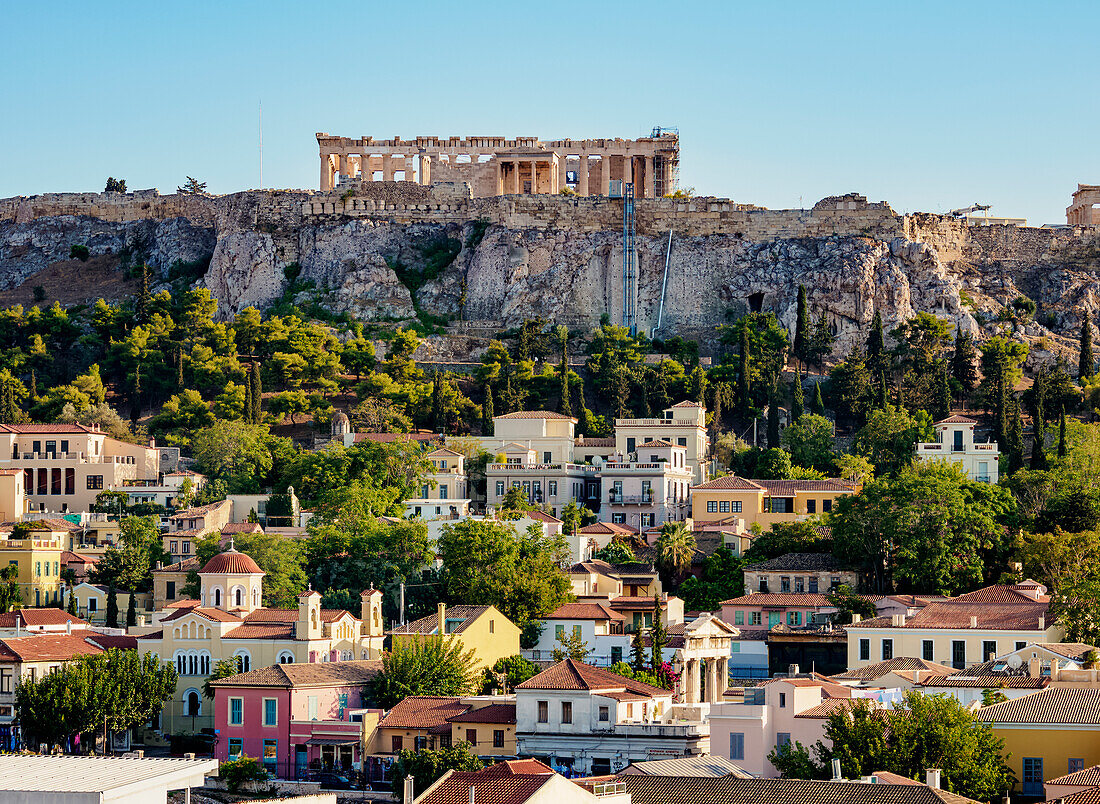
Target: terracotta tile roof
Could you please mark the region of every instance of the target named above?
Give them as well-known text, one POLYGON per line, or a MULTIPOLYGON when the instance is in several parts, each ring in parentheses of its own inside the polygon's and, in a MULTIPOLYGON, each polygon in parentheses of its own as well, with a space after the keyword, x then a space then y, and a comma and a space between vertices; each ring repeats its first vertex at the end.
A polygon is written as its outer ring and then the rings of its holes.
POLYGON ((381 672, 382 664, 380 660, 351 661, 319 663, 321 662, 277 664, 228 677, 212 682, 212 686, 233 688, 244 687, 280 687, 287 688, 312 686, 353 686, 365 684, 381 672))
POLYGON ((482 770, 473 772, 453 771, 446 774, 417 799, 417 804, 471 804, 469 791, 474 790, 474 804, 523 804, 538 793, 542 787, 558 778, 550 768, 534 760, 517 760, 498 763, 482 770))
POLYGON ((81 424, 58 424, 0 424, 0 432, 33 434, 38 433, 91 433, 105 435, 105 433, 97 428, 81 424))
POLYGON ((657 439, 655 440, 651 440, 637 446, 636 449, 649 448, 664 448, 674 446, 670 441, 662 439, 657 439))
MULTIPOLYGON (((298 609, 287 609, 264 607, 251 612, 244 617, 243 621, 248 624, 265 623, 296 623, 298 619, 298 609)), ((327 623, 336 622, 345 615, 352 616, 348 611, 341 609, 321 609, 321 620, 327 623)))
POLYGON ((727 475, 698 485, 692 486, 691 491, 702 490, 734 490, 761 491, 763 488, 753 481, 742 478, 736 475, 727 475))
POLYGON ((562 524, 563 520, 541 511, 535 510, 525 512, 525 516, 533 520, 552 524, 562 524))
MULTIPOLYGON (((1100 804, 1100 787, 1094 787, 1064 796, 1059 796, 1057 800, 1057 804, 1100 804)), ((1051 782, 1046 782, 1043 784, 1051 784, 1051 782)))
POLYGON ((0 639, 0 660, 30 662, 39 661, 68 661, 78 656, 102 654, 104 650, 86 639, 84 635, 76 634, 37 634, 30 636, 0 639))
POLYGON ((448 457, 464 457, 462 453, 457 452, 446 447, 442 447, 434 450, 426 455, 425 457, 443 456, 448 457))
MULTIPOLYGON (((491 606, 479 606, 458 605, 447 607, 445 611, 445 621, 462 620, 459 624, 447 633, 461 633, 478 617, 489 610, 491 606)), ((435 634, 438 627, 438 615, 434 613, 430 615, 411 622, 387 633, 394 634, 435 634)))
POLYGON ((0 469, 0 475, 17 477, 24 474, 24 471, 21 469, 0 469))
POLYGON ((499 724, 516 724, 516 703, 499 703, 471 709, 467 711, 448 718, 449 722, 499 724))
POLYGON ((995 689, 999 688, 1014 689, 1045 689, 1051 681, 1048 677, 1009 676, 999 675, 972 676, 952 675, 925 679, 921 681, 921 686, 933 688, 972 689, 995 689))
POLYGON ((1093 765, 1093 766, 1059 777, 1045 781, 1045 784, 1067 785, 1090 786, 1100 786, 1100 765, 1093 765))
POLYGON ((241 553, 232 548, 226 551, 216 554, 199 570, 199 574, 265 574, 255 561, 245 553, 241 553))
POLYGON ((638 534, 639 530, 623 524, 606 522, 595 522, 578 529, 577 534, 602 534, 600 535, 638 534))
MULTIPOLYGON (((82 532, 83 528, 66 519, 60 518, 43 518, 45 519, 31 520, 21 524, 32 525, 31 530, 32 536, 35 532, 46 533, 69 533, 82 532)), ((15 521, 1 523, 5 529, 11 528, 20 523, 15 521)))
POLYGON ((752 481, 765 489, 771 495, 788 495, 800 492, 831 492, 850 493, 854 490, 851 483, 837 479, 760 480, 752 481))
POLYGON ((742 568, 748 571, 844 571, 850 569, 829 553, 789 553, 764 561, 748 565, 742 568))
MULTIPOLYGON (((624 596, 615 597, 609 601, 611 607, 617 611, 652 611, 654 607, 654 601, 652 596, 624 596)), ((662 609, 667 608, 667 601, 661 600, 660 602, 662 609)))
POLYGON ((136 650, 137 646, 137 637, 126 635, 111 635, 96 633, 85 635, 85 640, 90 643, 105 650, 111 649, 126 650, 136 650))
POLYGON ((200 606, 178 607, 170 614, 162 618, 161 622, 169 622, 190 614, 196 614, 212 621, 219 622, 242 622, 242 618, 237 615, 218 609, 200 606))
MULTIPOLYGON (((1040 619, 1044 619, 1046 628, 1053 623, 1047 617, 1049 601, 1044 595, 1039 601, 1009 587, 993 586, 954 598, 928 604, 916 614, 907 618, 901 627, 910 628, 952 629, 971 628, 971 617, 976 618, 977 629, 1012 630, 1039 630, 1040 619)), ((891 617, 877 617, 850 624, 847 628, 872 628, 893 627, 891 617)))
POLYGON ((576 418, 554 412, 541 410, 535 411, 520 411, 493 417, 496 419, 526 419, 549 420, 563 420, 577 422, 576 418))
POLYGON ((711 777, 734 776, 742 778, 754 778, 750 774, 730 760, 715 754, 707 754, 671 759, 633 762, 619 774, 677 777, 711 777))
POLYGON ((1049 688, 1041 691, 979 709, 976 714, 977 719, 984 722, 1004 724, 1100 724, 1100 689, 1068 688, 1049 688))
POLYGON ((879 783, 907 785, 922 785, 924 783, 898 774, 886 771, 880 771, 870 774, 879 780, 879 783))
POLYGON ((934 425, 943 424, 977 424, 976 420, 960 415, 952 415, 933 423, 934 425))
POLYGON ((572 574, 589 573, 594 573, 602 575, 606 577, 617 578, 615 568, 609 563, 596 559, 591 560, 575 564, 570 567, 568 572, 572 574))
POLYGON ((875 680, 895 671, 921 671, 926 670, 944 676, 951 675, 957 672, 954 668, 921 659, 910 657, 897 657, 881 662, 849 670, 831 677, 837 680, 849 680, 866 681, 875 680))
POLYGON ((547 620, 613 620, 618 621, 624 619, 623 615, 611 608, 607 602, 585 602, 579 601, 563 604, 542 619, 547 620))
POLYGON ((758 606, 782 608, 789 607, 812 607, 816 608, 829 607, 834 607, 823 594, 797 593, 765 593, 755 592, 739 597, 723 601, 720 605, 743 606, 758 606))
POLYGON ((835 712, 849 708, 852 704, 852 700, 859 700, 861 699, 839 698, 826 698, 817 706, 799 713, 795 715, 796 718, 815 719, 823 719, 827 718, 835 712))
POLYGON ((137 640, 144 640, 155 641, 163 639, 163 630, 159 630, 142 635, 136 637, 137 640))
POLYGON ((954 602, 995 603, 1004 604, 1045 602, 1049 598, 1041 592, 1046 588, 1036 584, 1019 585, 991 585, 947 600, 954 602))
POLYGON ((651 697, 671 695, 671 691, 663 689, 629 679, 604 669, 591 666, 573 659, 566 659, 550 667, 518 685, 515 689, 550 690, 582 690, 593 691, 606 690, 610 691, 622 689, 651 697))
POLYGON ((183 573, 199 569, 199 561, 197 557, 192 557, 151 571, 154 573, 183 573))
POLYGON ((75 615, 69 614, 63 610, 51 607, 43 608, 25 608, 14 611, 0 613, 0 628, 13 629, 18 621, 22 627, 64 626, 67 622, 71 622, 74 628, 85 628, 89 625, 87 621, 75 615))
POLYGON ((170 520, 174 520, 196 518, 201 518, 206 514, 226 506, 232 506, 231 502, 227 500, 223 500, 202 506, 183 510, 169 517, 170 520))
POLYGON ((220 531, 222 534, 255 533, 262 533, 263 531, 261 527, 258 523, 248 522, 240 523, 229 523, 223 526, 220 531))
POLYGON ((616 444, 614 438, 577 437, 574 442, 576 446, 589 447, 614 448, 616 444))
POLYGON ((1026 647, 1033 647, 1042 648, 1075 661, 1082 661, 1090 651, 1097 651, 1096 647, 1083 643, 1033 643, 1026 647))
POLYGON ((633 804, 759 804, 763 802, 770 804, 973 804, 972 800, 926 785, 821 781, 815 780, 740 778, 733 776, 713 778, 668 777, 623 774, 615 777, 624 782, 633 804))
POLYGON ((61 555, 62 562, 67 564, 76 563, 81 563, 85 565, 93 565, 97 563, 98 557, 85 555, 66 550, 62 550, 61 555))
POLYGON ((449 718, 462 713, 471 708, 469 704, 461 703, 458 698, 437 696, 409 696, 396 704, 388 711, 379 723, 379 728, 404 729, 428 729, 448 724, 449 718))

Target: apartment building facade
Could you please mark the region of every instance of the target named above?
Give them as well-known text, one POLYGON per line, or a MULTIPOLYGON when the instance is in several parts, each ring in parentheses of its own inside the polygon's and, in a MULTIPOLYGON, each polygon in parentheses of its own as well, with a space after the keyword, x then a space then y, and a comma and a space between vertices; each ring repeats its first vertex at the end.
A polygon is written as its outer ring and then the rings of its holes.
POLYGON ((693 474, 693 482, 697 484, 706 481, 706 462, 709 456, 710 442, 706 427, 706 408, 701 403, 682 401, 663 411, 661 417, 647 418, 624 418, 615 420, 615 444, 616 452, 626 455, 636 452, 641 445, 654 441, 665 441, 684 448, 686 464, 693 474))
POLYGON ((971 480, 995 484, 999 481, 999 445, 994 441, 980 443, 975 441, 975 432, 976 421, 964 416, 954 415, 934 423, 936 442, 916 443, 915 452, 917 458, 923 460, 945 460, 959 465, 971 480))

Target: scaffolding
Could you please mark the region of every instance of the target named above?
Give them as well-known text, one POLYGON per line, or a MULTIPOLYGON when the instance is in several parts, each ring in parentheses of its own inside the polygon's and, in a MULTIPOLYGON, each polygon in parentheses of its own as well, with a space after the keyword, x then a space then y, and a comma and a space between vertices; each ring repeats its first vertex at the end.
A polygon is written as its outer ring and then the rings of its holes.
POLYGON ((634 183, 623 183, 623 280, 624 284, 623 303, 623 324, 634 337, 637 333, 637 261, 635 237, 634 183))
MULTIPOLYGON (((678 151, 674 151, 677 156, 669 157, 657 152, 654 157, 654 192, 656 197, 660 198, 675 193, 679 187, 679 166, 678 151)), ((678 127, 669 127, 655 126, 649 136, 655 140, 666 134, 673 134, 679 137, 678 127)))

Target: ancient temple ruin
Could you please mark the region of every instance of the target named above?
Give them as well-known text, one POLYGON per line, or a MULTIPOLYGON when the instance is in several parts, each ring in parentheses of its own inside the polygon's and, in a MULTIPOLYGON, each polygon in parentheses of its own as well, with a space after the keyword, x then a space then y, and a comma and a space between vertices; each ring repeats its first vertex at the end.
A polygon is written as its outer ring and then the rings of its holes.
POLYGON ((422 185, 447 182, 468 184, 473 197, 531 194, 558 194, 568 189, 580 196, 621 196, 627 183, 633 186, 635 198, 658 198, 676 192, 678 180, 679 147, 677 134, 657 127, 649 137, 634 139, 601 139, 541 141, 536 138, 466 137, 375 140, 369 137, 354 139, 317 132, 320 160, 320 188, 323 192, 351 182, 378 181, 407 181, 422 185))

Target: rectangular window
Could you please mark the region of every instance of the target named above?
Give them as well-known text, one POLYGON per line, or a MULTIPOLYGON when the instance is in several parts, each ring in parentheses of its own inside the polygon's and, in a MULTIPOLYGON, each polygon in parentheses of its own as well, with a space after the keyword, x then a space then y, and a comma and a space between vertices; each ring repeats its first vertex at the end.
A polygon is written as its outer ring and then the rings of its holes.
POLYGON ((822 502, 822 512, 826 513, 831 512, 833 501, 832 499, 823 499, 822 502))
POLYGON ((537 718, 539 723, 548 723, 548 701, 537 701, 537 718))
POLYGON ((786 708, 786 693, 780 692, 779 695, 779 708, 786 708))
POLYGON ((789 733, 778 732, 776 736, 776 748, 781 749, 789 745, 791 741, 789 733))
POLYGON ((753 611, 750 616, 750 625, 754 625, 758 626, 762 624, 762 619, 761 612, 753 611))
POLYGON ((63 487, 62 482, 62 472, 60 468, 51 468, 51 494, 56 495, 61 495, 63 487))
POLYGON ((87 484, 87 489, 92 490, 101 490, 103 487, 103 475, 88 475, 86 480, 87 484))
POLYGON ((71 495, 75 493, 76 477, 75 468, 65 468, 65 495, 71 495))
POLYGON ((784 576, 780 578, 781 593, 791 593, 791 582, 789 577, 784 576))
POLYGON ((573 637, 576 640, 580 640, 582 633, 582 625, 574 625, 572 629, 573 637))
POLYGON ((265 739, 263 747, 263 762, 266 770, 274 773, 277 766, 277 740, 273 739, 265 739))
POLYGON ((934 644, 933 640, 922 640, 922 658, 927 661, 934 661, 934 644))
POLYGON ((229 698, 229 721, 231 725, 241 725, 243 722, 243 698, 229 698))
POLYGON ((730 513, 730 501, 722 500, 719 504, 719 511, 722 513, 730 513))
POLYGON ((744 625, 744 610, 738 610, 734 612, 735 620, 735 625, 744 625))
POLYGON ((263 726, 273 726, 277 725, 278 719, 278 704, 277 699, 265 698, 263 701, 264 705, 263 710, 263 726))
POLYGON ((1016 641, 1015 644, 1015 650, 1020 650, 1026 647, 1026 642, 1022 641, 1016 641))
POLYGON ((477 746, 477 733, 476 729, 465 729, 465 741, 473 746, 477 746))
POLYGON ((98 602, 96 598, 89 598, 88 603, 88 608, 89 612, 96 612, 98 609, 98 602))
POLYGON ((56 440, 47 440, 45 443, 45 451, 47 455, 52 456, 56 455, 56 440))
POLYGON ((181 554, 185 555, 191 553, 191 545, 190 541, 184 540, 181 544, 181 554))
POLYGON ((612 524, 625 524, 625 513, 612 513, 612 524))
POLYGON ((1084 758, 1068 758, 1068 773, 1074 773, 1084 769, 1084 758))
POLYGON ((318 720, 318 696, 312 695, 307 698, 308 714, 308 720, 318 720))
POLYGON ((787 624, 790 626, 800 626, 802 621, 802 611, 788 611, 787 624))
POLYGON ((718 513, 718 501, 714 500, 707 500, 706 503, 707 513, 718 513))
POLYGON ((795 592, 799 594, 804 593, 804 578, 800 576, 795 578, 795 592))
POLYGON ((36 440, 32 442, 32 451, 36 454, 41 453, 41 441, 36 440))
POLYGON ((623 654, 623 650, 622 646, 611 646, 611 660, 612 664, 614 664, 622 661, 623 654))
POLYGON ((861 638, 859 641, 859 661, 869 661, 870 645, 870 640, 866 638, 861 638))
POLYGON ((954 640, 952 643, 952 666, 957 669, 961 669, 965 668, 966 656, 966 643, 962 640, 954 640))
POLYGON ((653 527, 655 524, 655 513, 642 513, 641 516, 641 527, 653 527))
POLYGON ((496 497, 503 497, 505 493, 505 481, 496 481, 496 497))
POLYGON ((731 644, 731 653, 740 653, 741 643, 734 640, 731 644))
POLYGON ((573 722, 572 717, 572 701, 563 701, 561 704, 561 724, 570 724, 573 722))
POLYGON ((626 452, 630 453, 635 451, 636 442, 636 438, 632 437, 628 437, 626 440, 626 452))
POLYGON ((505 730, 493 730, 493 748, 503 748, 505 739, 505 730))
POLYGON ((744 733, 730 733, 730 760, 744 760, 744 733))
POLYGON ((448 487, 445 485, 440 485, 438 491, 439 489, 439 499, 448 499, 448 487))
POLYGON ((548 493, 550 497, 556 497, 558 493, 558 482, 554 480, 550 480, 548 483, 548 493))
POLYGON ((175 590, 176 582, 174 581, 166 581, 166 598, 170 600, 174 599, 176 595, 176 588, 175 590))
POLYGON ((452 745, 452 736, 450 733, 440 734, 439 741, 439 748, 450 748, 452 745))
POLYGON ((893 658, 893 639, 883 639, 881 646, 881 657, 883 661, 885 661, 893 658))
POLYGON ((737 513, 742 513, 742 501, 737 501, 732 501, 731 506, 732 504, 732 512, 737 513))
POLYGON ((816 514, 816 500, 812 499, 808 499, 806 502, 806 510, 807 514, 816 514))
POLYGON ((64 439, 60 441, 61 447, 61 452, 67 454, 69 451, 69 441, 64 439))
POLYGON ((997 644, 995 640, 985 640, 983 643, 983 662, 986 662, 996 657, 997 653, 997 644))
POLYGON ((809 593, 814 594, 819 593, 819 585, 818 578, 815 576, 809 578, 808 583, 808 589, 809 593))
POLYGON ((565 636, 565 628, 564 624, 555 624, 555 639, 561 641, 565 636))
POLYGON ((243 752, 243 740, 240 738, 230 738, 228 741, 228 759, 239 759, 243 752))
POLYGON ((609 722, 609 706, 600 706, 598 710, 598 718, 600 722, 609 722))
POLYGON ((9 669, 0 670, 0 693, 12 693, 12 687, 13 671, 9 669))
POLYGON ((402 750, 403 746, 403 738, 400 736, 393 736, 391 739, 391 752, 396 754, 402 750))

